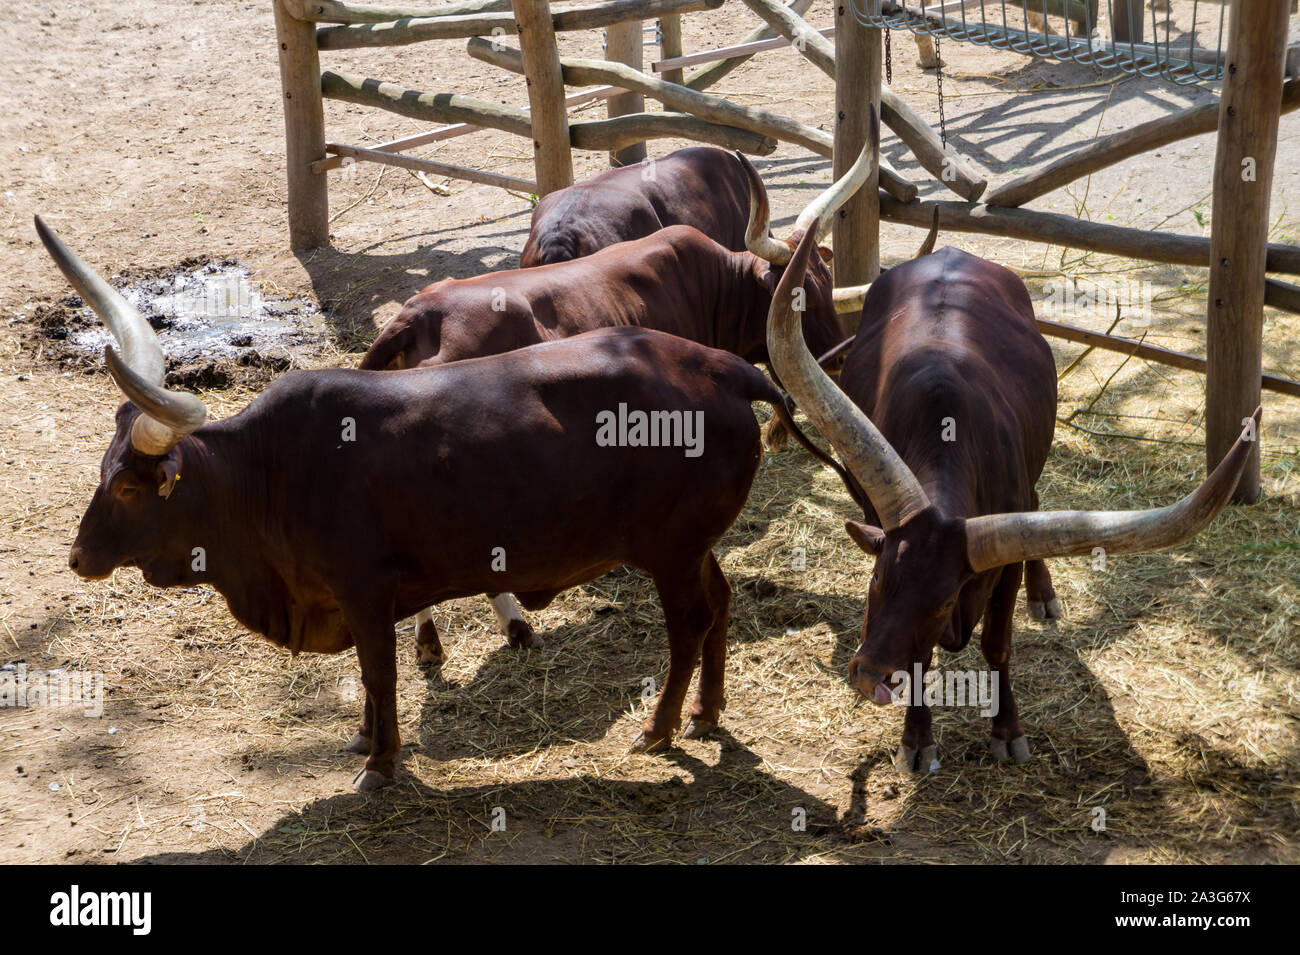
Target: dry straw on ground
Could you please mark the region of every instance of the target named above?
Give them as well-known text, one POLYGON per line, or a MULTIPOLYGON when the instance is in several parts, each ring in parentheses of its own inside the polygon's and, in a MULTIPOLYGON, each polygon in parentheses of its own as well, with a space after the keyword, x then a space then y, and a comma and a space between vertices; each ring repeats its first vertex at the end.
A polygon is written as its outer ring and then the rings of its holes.
MULTIPOLYGON (((439 673, 414 666, 409 622, 400 632, 400 712, 406 749, 397 787, 369 800, 346 791, 357 759, 337 753, 359 714, 360 692, 354 655, 291 658, 242 632, 213 592, 151 590, 130 570, 95 585, 60 576, 40 631, 7 629, 10 652, 107 672, 114 737, 97 721, 66 720, 54 730, 40 713, 6 718, 2 763, 48 764, 80 829, 75 851, 92 857, 267 861, 589 860, 594 861, 1295 861, 1300 578, 1296 402, 1269 396, 1263 433, 1266 499, 1256 507, 1230 509, 1199 539, 1160 554, 1113 558, 1102 572, 1083 557, 1050 564, 1067 616, 1047 625, 1017 613, 1013 678, 1035 755, 1025 767, 998 766, 985 749, 986 723, 971 710, 936 710, 942 772, 916 779, 890 767, 902 711, 861 703, 843 682, 844 667, 857 644, 867 563, 840 529, 853 508, 831 473, 794 450, 766 457, 748 506, 719 549, 735 591, 727 668, 728 704, 720 736, 649 757, 625 753, 644 714, 643 678, 663 679, 667 649, 657 602, 645 576, 622 570, 570 592, 533 618, 548 646, 531 654, 507 650, 482 599, 450 602, 435 613, 451 657, 439 673), (1094 831, 1095 807, 1105 809, 1105 832, 1094 831), (795 547, 806 552, 806 571, 793 568, 795 547)), ((1201 378, 1096 352, 1064 377, 1056 442, 1040 487, 1045 507, 1138 507, 1179 497, 1202 475, 1201 378)), ((96 411, 70 434, 52 406, 24 423, 48 422, 66 453, 27 454, 7 468, 13 491, 3 511, 11 555, 48 536, 48 514, 81 504, 112 413, 102 376, 79 374, 62 382, 62 401, 96 411)), ((1195 350, 1196 300, 1191 294, 1160 302, 1153 323, 1161 343, 1195 350)), ((1270 317, 1270 364, 1294 376, 1296 318, 1270 317)), ((236 390, 204 394, 215 416, 236 413, 254 394, 236 390)), ((944 667, 979 668, 976 641, 944 667)), ((1078 348, 1059 349, 1058 368, 1067 369, 1078 348)))

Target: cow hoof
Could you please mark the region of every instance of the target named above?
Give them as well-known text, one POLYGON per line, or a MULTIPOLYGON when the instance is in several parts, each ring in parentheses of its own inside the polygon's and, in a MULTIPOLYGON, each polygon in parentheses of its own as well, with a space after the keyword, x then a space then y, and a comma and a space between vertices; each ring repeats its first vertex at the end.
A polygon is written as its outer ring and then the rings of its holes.
POLYGON ((713 732, 718 726, 717 722, 700 719, 689 718, 685 729, 681 736, 686 739, 699 739, 704 737, 713 732))
POLYGON ((653 739, 644 732, 642 732, 629 748, 629 753, 648 753, 666 749, 670 746, 671 737, 664 737, 653 739))
POLYGON ((893 761, 895 768, 902 772, 912 773, 927 772, 931 773, 936 772, 941 768, 941 764, 937 757, 937 746, 933 744, 924 747, 919 751, 901 743, 893 761))
POLYGON ((1062 609, 1058 598, 1053 598, 1047 602, 1037 601, 1028 601, 1028 609, 1030 617, 1037 620, 1060 619, 1062 615, 1062 609))
POLYGON ((507 633, 509 645, 518 649, 541 649, 544 645, 543 639, 537 635, 529 624, 521 620, 511 620, 508 626, 507 633))
POLYGON ((346 745, 343 751, 348 753, 366 755, 370 754, 372 746, 371 739, 357 732, 346 745))
POLYGON ((763 442, 769 452, 780 452, 785 448, 789 437, 789 433, 784 424, 778 417, 774 416, 765 427, 763 433, 763 442))
POLYGON ((421 666, 429 666, 440 667, 445 662, 446 656, 444 651, 439 647, 434 647, 427 645, 417 645, 417 664, 421 666))
POLYGON ((353 788, 360 793, 369 793, 394 783, 394 778, 385 776, 374 770, 363 769, 353 781, 353 788))
POLYGON ((995 759, 1000 762, 1013 762, 1017 764, 1022 764, 1028 761, 1030 753, 1027 737, 1023 735, 1009 742, 996 738, 990 738, 990 748, 995 759))

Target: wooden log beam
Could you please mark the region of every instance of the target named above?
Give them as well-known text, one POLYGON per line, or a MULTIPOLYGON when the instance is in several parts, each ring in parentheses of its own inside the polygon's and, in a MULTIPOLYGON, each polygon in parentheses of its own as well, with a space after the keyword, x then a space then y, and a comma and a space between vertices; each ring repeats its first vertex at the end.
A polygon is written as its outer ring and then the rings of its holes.
MULTIPOLYGON (((1063 246, 1141 260, 1208 268, 1211 260, 1211 240, 1205 237, 1172 234, 1084 221, 1070 216, 1019 208, 994 207, 973 203, 921 201, 904 204, 881 192, 881 218, 887 221, 911 225, 929 230, 935 209, 939 211, 940 230, 984 234, 1063 246)), ((1300 246, 1273 243, 1267 246, 1267 271, 1300 275, 1300 246)), ((1261 275, 1259 288, 1265 287, 1261 275)))
MULTIPOLYGON (((634 20, 611 25, 606 32, 605 54, 608 60, 623 66, 631 72, 639 74, 643 65, 642 21, 634 20)), ((606 113, 609 118, 645 112, 645 104, 642 92, 634 88, 623 87, 627 91, 606 100, 606 113)), ((647 156, 645 142, 633 144, 609 155, 611 168, 641 163, 647 156)))
MULTIPOLYGON (((684 84, 693 89, 701 91, 714 85, 749 59, 754 54, 738 54, 715 62, 687 77, 684 84)), ((753 31, 742 40, 741 44, 763 41, 778 37, 777 32, 769 26, 764 26, 753 31)), ((789 7, 801 16, 811 4, 812 0, 790 0, 789 7)))
POLYGON ((1266 279, 1264 301, 1268 306, 1300 315, 1300 286, 1273 279, 1266 279))
MULTIPOLYGON (((1018 206, 1085 176, 1124 160, 1181 139, 1210 132, 1218 127, 1220 103, 1216 102, 1180 111, 1104 137, 1034 172, 1018 177, 995 188, 985 198, 986 204, 993 206, 1018 206)), ((1283 84, 1281 112, 1288 113, 1300 107, 1300 80, 1290 80, 1283 84)))
POLYGON ((278 45, 286 137, 287 195, 290 244, 294 251, 316 248, 329 243, 328 178, 313 171, 312 163, 325 157, 324 117, 319 80, 319 64, 313 26, 292 16, 281 0, 273 3, 278 45))
MULTIPOLYGON (((405 45, 435 39, 463 39, 476 36, 508 35, 515 33, 516 18, 513 13, 487 13, 456 16, 442 16, 324 27, 317 30, 318 49, 331 50, 405 45)), ((607 0, 603 3, 584 7, 558 7, 550 12, 555 32, 564 32, 601 28, 628 21, 648 19, 672 13, 681 13, 718 8, 724 0, 607 0)))
MULTIPOLYGON (((1133 340, 1087 330, 1041 319, 1036 319, 1039 329, 1046 336, 1068 340, 1102 349, 1124 353, 1165 365, 1206 374, 1207 360, 1198 357, 1133 340)), ((1300 383, 1278 376, 1262 374, 1259 379, 1259 386, 1274 392, 1300 397, 1300 383)), ((1237 430, 1240 435, 1241 425, 1238 421, 1237 430)))
MULTIPOLYGON (((1268 278, 1265 283, 1265 305, 1300 315, 1300 286, 1268 278)), ((834 288, 833 294, 836 310, 842 312, 861 311, 870 283, 834 288)))
POLYGON ((572 158, 567 114, 564 104, 564 88, 550 9, 549 0, 512 0, 512 9, 520 44, 522 61, 526 71, 536 180, 540 197, 573 184, 572 158))
MULTIPOLYGON (((435 123, 465 123, 527 137, 532 135, 529 113, 524 110, 450 93, 424 93, 381 81, 327 70, 320 77, 323 94, 329 98, 382 109, 415 119, 435 123)), ((674 113, 647 113, 610 119, 573 121, 568 125, 572 148, 594 151, 612 151, 641 140, 683 138, 762 156, 771 154, 776 149, 777 140, 750 131, 711 123, 686 114, 674 113)))
MULTIPOLYGON (((1095 348, 1128 354, 1161 364, 1206 374, 1206 359, 1125 338, 1095 332, 1042 319, 1035 319, 1042 335, 1089 345, 1095 348)), ((869 285, 834 290, 834 304, 838 313, 845 314, 854 311, 861 312, 869 285)), ((1300 382, 1269 374, 1262 374, 1260 380, 1261 389, 1300 398, 1300 382)))
MULTIPOLYGON (((1207 461, 1212 468, 1235 443, 1245 420, 1259 404, 1265 274, 1273 258, 1267 240, 1270 196, 1276 150, 1288 20, 1288 0, 1238 0, 1229 9, 1228 61, 1221 92, 1212 202, 1210 269, 1207 330, 1206 433, 1207 461)), ((1253 503, 1260 497, 1259 442, 1255 442, 1232 499, 1238 503, 1253 503)))
MULTIPOLYGON (((833 158, 834 140, 830 134, 769 111, 733 103, 725 99, 652 77, 619 63, 562 56, 560 62, 564 82, 572 87, 606 84, 636 91, 657 100, 672 109, 692 114, 704 120, 751 131, 783 141, 792 142, 826 158, 833 158)), ((466 47, 471 57, 517 73, 523 72, 523 62, 518 51, 484 38, 471 38, 466 47)), ((909 202, 918 195, 917 187, 904 179, 885 161, 882 165, 882 180, 885 188, 900 201, 909 202)))
POLYGON ((474 15, 484 13, 510 11, 511 0, 465 0, 438 6, 379 6, 335 0, 285 0, 290 12, 297 19, 315 22, 353 24, 389 22, 403 19, 474 15))
MULTIPOLYGON (((661 73, 687 66, 725 62, 731 59, 746 60, 758 53, 778 49, 786 49, 789 45, 789 41, 780 36, 769 38, 762 38, 724 47, 708 49, 652 63, 652 71, 661 73)), ((821 35, 829 39, 835 36, 835 27, 827 27, 817 30, 821 35)), ((758 32, 773 32, 768 27, 758 32)))
MULTIPOLYGON (((423 132, 379 143, 368 148, 385 152, 401 152, 421 146, 481 131, 483 127, 465 123, 454 123, 423 132)), ((605 86, 569 95, 565 99, 566 108, 578 106, 606 97, 618 91, 613 87, 605 86)), ((326 143, 326 150, 336 154, 312 164, 313 171, 322 172, 346 165, 348 159, 334 148, 337 144, 326 143)))
POLYGON ((360 161, 369 161, 502 188, 528 193, 539 193, 537 184, 529 180, 504 175, 380 150, 331 143, 329 150, 338 155, 360 161))
MULTIPOLYGON (((945 147, 929 124, 905 103, 886 84, 881 85, 881 118, 909 148, 922 166, 953 192, 970 202, 979 199, 988 183, 977 169, 951 147, 945 147)), ((795 49, 832 79, 836 78, 833 45, 779 0, 744 0, 746 5, 789 41, 795 49)))
MULTIPOLYGON (((835 103, 836 115, 833 167, 833 178, 838 179, 848 171, 869 141, 874 122, 876 138, 873 149, 879 160, 879 110, 882 84, 883 54, 881 30, 860 26, 847 3, 836 7, 835 59, 836 71, 835 103)), ((835 284, 844 285, 868 281, 879 273, 878 167, 858 191, 841 206, 832 223, 832 241, 835 254, 832 265, 835 284)), ((856 334, 857 324, 854 316, 844 323, 845 334, 856 334)))

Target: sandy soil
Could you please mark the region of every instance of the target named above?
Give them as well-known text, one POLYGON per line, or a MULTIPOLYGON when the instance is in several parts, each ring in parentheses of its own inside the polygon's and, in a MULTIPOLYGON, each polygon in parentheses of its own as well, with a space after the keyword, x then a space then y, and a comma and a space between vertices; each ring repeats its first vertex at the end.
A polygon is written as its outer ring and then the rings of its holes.
MULTIPOLYGON (((0 47, 16 79, 0 119, 6 173, 0 201, 0 486, 0 663, 103 673, 108 700, 102 719, 53 708, 0 709, 0 861, 1046 861, 1295 860, 1298 742, 1297 401, 1266 401, 1264 504, 1234 511, 1202 539, 1099 576, 1082 561, 1055 562, 1068 617, 1055 627, 1017 617, 1017 686, 1037 756, 1014 771, 991 763, 977 716, 947 711, 937 719, 945 770, 917 781, 888 766, 901 718, 856 704, 841 678, 860 626, 864 565, 838 528, 853 509, 829 476, 792 452, 767 459, 748 509, 724 542, 724 567, 736 588, 725 732, 658 757, 629 756, 644 677, 662 679, 668 650, 652 589, 635 573, 615 574, 566 595, 535 620, 549 644, 532 655, 506 650, 484 601, 458 601, 439 610, 452 658, 440 674, 421 674, 403 637, 400 693, 405 753, 398 786, 368 800, 348 790, 358 760, 338 753, 360 708, 354 656, 291 659, 240 630, 212 591, 154 591, 129 569, 102 583, 83 583, 66 569, 67 549, 95 482, 118 397, 102 372, 51 361, 31 320, 69 294, 30 227, 37 211, 106 275, 174 269, 183 262, 238 259, 267 296, 307 296, 319 304, 334 340, 307 363, 347 363, 409 294, 431 280, 512 265, 525 239, 530 203, 492 188, 456 183, 441 197, 404 171, 360 165, 331 178, 332 248, 300 257, 288 252, 276 47, 269 3, 97 0, 76 5, 15 0, 0 26, 0 47), (790 547, 807 548, 809 572, 790 568, 790 547), (1094 806, 1109 807, 1108 829, 1094 830, 1094 806)), ((1045 506, 1143 506, 1184 492, 1201 469, 1203 382, 1194 375, 1093 354, 1063 383, 1061 413, 1100 436, 1063 424, 1042 487, 1045 506), (1172 444, 1115 439, 1112 430, 1172 444)), ((1048 161, 1096 135, 1213 98, 1211 93, 948 43, 943 47, 948 134, 996 180, 1048 161)), ((1213 136, 1201 136, 1135 159, 1032 205, 1137 227, 1207 235, 1213 136)), ((943 240, 1025 271, 1036 296, 1053 276, 1153 283, 1156 315, 1116 331, 1202 354, 1205 271, 1148 265, 1006 241, 946 235, 943 240)), ((471 59, 452 41, 322 58, 355 73, 525 105, 522 82, 471 59)), ((830 128, 832 84, 790 51, 775 51, 732 74, 715 91, 830 128)), ((828 163, 785 146, 757 164, 770 184, 780 225, 829 179, 828 163)), ((487 131, 418 154, 531 177, 527 144, 487 131)), ((1273 200, 1274 240, 1296 242, 1300 120, 1284 118, 1273 200)), ((417 130, 412 121, 327 102, 328 137, 361 145, 417 130)), ((893 87, 924 115, 937 117, 934 75, 917 69, 913 44, 895 36, 893 87)), ((731 2, 722 12, 687 17, 687 50, 733 43, 757 22, 731 2)), ((1268 312, 1267 370, 1300 379, 1297 319, 1268 312)), ((247 382, 203 393, 215 414, 236 412, 254 393, 247 382)), ((886 155, 928 195, 942 192, 889 136, 886 155)), ((908 254, 920 234, 886 226, 884 260, 908 254)), ((599 36, 564 36, 564 49, 599 55, 599 36)), ((577 153, 579 176, 605 168, 605 155, 577 153)), ((1104 329, 1110 313, 1072 317, 1104 329)), ((1064 369, 1080 349, 1061 346, 1057 363, 1064 369)))

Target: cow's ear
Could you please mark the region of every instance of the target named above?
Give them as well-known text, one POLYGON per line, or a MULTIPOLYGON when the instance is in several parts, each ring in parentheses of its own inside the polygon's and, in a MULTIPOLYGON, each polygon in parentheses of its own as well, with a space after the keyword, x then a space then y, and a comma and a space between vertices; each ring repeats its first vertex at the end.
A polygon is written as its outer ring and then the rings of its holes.
POLYGON ((828 247, 818 245, 818 252, 823 262, 830 264, 833 260, 833 251, 828 247))
POLYGON ((165 499, 169 498, 181 476, 181 460, 179 447, 173 449, 157 463, 155 470, 155 477, 158 483, 158 494, 165 499))
POLYGON ((865 552, 878 556, 883 549, 885 538, 885 533, 881 528, 854 521, 845 521, 845 528, 851 539, 865 552))

